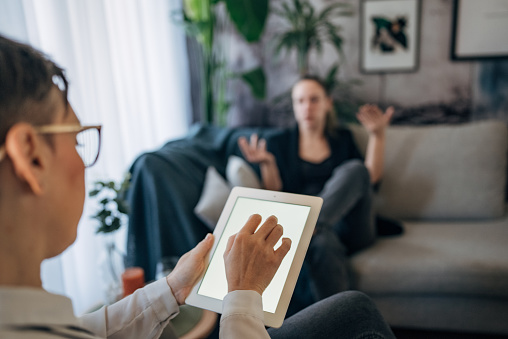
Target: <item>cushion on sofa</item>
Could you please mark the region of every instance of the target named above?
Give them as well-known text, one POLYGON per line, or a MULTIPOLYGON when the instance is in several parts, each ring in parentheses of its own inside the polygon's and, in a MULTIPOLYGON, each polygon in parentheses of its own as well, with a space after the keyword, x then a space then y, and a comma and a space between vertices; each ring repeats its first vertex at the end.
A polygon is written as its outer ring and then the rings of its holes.
MULTIPOLYGON (((412 127, 393 126, 388 128, 386 135, 386 144, 384 174, 376 200, 377 213, 387 217, 406 219, 426 219, 457 220, 495 218, 503 216, 505 209, 505 188, 507 168, 508 131, 505 123, 498 121, 485 121, 459 125, 412 127)), ((360 150, 365 152, 367 141, 367 135, 364 129, 358 126, 350 126, 360 150)))
POLYGON ((492 298, 497 297, 508 298, 508 248, 505 243, 508 238, 508 216, 501 219, 477 222, 471 221, 443 222, 404 222, 405 234, 401 237, 378 239, 373 246, 352 256, 352 264, 358 280, 356 288, 369 294, 391 296, 472 296, 492 298))
POLYGON ((227 165, 226 170, 226 177, 228 181, 232 187, 236 186, 254 188, 260 189, 261 185, 260 181, 256 174, 252 168, 246 161, 241 158, 233 155, 229 156, 227 165))
POLYGON ((214 167, 210 166, 207 170, 205 178, 203 190, 199 200, 194 210, 195 214, 212 230, 214 229, 229 195, 231 190, 231 188, 224 178, 220 175, 214 167))
POLYGON ((255 172, 247 162, 236 156, 233 155, 228 158, 228 162, 226 168, 226 176, 227 180, 222 177, 214 167, 208 167, 205 178, 203 190, 199 200, 194 210, 195 214, 213 231, 219 219, 232 187, 237 186, 255 188, 261 188, 261 184, 255 172))

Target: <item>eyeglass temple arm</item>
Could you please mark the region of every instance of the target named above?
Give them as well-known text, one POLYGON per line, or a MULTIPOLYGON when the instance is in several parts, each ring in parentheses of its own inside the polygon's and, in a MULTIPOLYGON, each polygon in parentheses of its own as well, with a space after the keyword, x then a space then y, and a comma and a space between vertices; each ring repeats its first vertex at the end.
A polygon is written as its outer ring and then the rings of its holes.
POLYGON ((0 146, 0 163, 3 160, 6 154, 6 151, 5 146, 1 145, 3 146, 0 146))

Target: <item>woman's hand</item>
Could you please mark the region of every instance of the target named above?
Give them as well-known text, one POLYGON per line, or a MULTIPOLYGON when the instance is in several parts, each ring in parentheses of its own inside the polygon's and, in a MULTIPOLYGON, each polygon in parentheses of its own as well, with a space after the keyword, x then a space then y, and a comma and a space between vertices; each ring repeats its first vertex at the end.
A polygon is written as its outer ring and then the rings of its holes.
POLYGON ((196 247, 182 256, 179 260, 173 271, 166 277, 167 282, 171 289, 179 305, 183 305, 187 297, 204 272, 207 256, 212 247, 214 238, 212 234, 208 234, 196 247))
POLYGON ((261 295, 270 283, 291 246, 291 240, 283 237, 281 246, 274 250, 274 247, 283 234, 283 227, 277 223, 277 218, 273 216, 267 218, 261 227, 256 231, 262 219, 260 215, 254 214, 249 219, 243 228, 236 234, 230 237, 224 254, 225 267, 228 284, 228 292, 239 290, 253 290, 257 292, 261 295))
POLYGON ((249 143, 245 137, 240 137, 238 140, 238 144, 245 159, 251 163, 259 164, 264 189, 278 191, 282 189, 282 182, 276 160, 274 155, 266 149, 266 140, 262 139, 258 140, 257 134, 252 134, 249 143))
POLYGON ((394 112, 394 108, 392 106, 388 107, 385 113, 380 110, 378 106, 370 104, 367 104, 360 107, 357 117, 360 122, 371 135, 378 135, 384 132, 386 128, 389 124, 394 112))
POLYGON ((251 163, 263 164, 269 162, 274 161, 274 156, 266 148, 266 139, 258 139, 257 134, 252 134, 249 143, 245 137, 240 137, 238 140, 238 144, 242 153, 247 161, 251 163))

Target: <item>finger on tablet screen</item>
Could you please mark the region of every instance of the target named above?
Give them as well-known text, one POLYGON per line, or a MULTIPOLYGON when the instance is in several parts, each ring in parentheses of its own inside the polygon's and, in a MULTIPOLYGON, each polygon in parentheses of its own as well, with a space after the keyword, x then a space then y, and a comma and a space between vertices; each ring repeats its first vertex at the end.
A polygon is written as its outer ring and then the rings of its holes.
POLYGON ((258 214, 254 214, 252 215, 251 215, 246 223, 239 232, 239 233, 243 233, 254 234, 260 223, 262 219, 262 217, 258 214))
POLYGON ((272 247, 276 246, 275 245, 283 235, 283 228, 280 224, 276 224, 266 238, 267 244, 272 247))
POLYGON ((258 230, 256 234, 264 239, 268 239, 267 238, 275 227, 277 226, 278 219, 275 216, 271 215, 273 216, 268 217, 263 224, 258 230))
POLYGON ((278 257, 279 264, 280 266, 280 264, 291 248, 292 242, 290 238, 284 238, 283 237, 281 246, 275 251, 276 256, 278 257))

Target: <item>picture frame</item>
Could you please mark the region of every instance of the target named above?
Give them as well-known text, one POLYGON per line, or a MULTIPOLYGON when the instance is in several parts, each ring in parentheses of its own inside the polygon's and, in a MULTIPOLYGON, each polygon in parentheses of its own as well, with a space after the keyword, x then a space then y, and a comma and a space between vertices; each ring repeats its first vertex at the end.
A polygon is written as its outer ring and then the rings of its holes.
POLYGON ((452 60, 466 60, 489 59, 508 58, 508 1, 504 0, 454 0, 453 6, 452 37, 450 56, 452 60))
POLYGON ((420 0, 361 0, 360 29, 360 42, 361 46, 360 59, 360 69, 362 73, 414 72, 418 69, 419 59, 420 11, 420 0))

